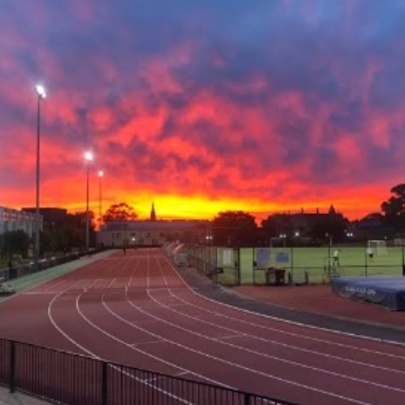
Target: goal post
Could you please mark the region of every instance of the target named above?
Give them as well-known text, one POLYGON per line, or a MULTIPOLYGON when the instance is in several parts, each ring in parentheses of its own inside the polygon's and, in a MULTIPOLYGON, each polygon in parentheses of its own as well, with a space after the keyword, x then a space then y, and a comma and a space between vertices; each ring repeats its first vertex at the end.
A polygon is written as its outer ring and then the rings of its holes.
POLYGON ((402 247, 400 246, 405 246, 405 239, 401 238, 395 238, 394 241, 394 246, 398 247, 398 246, 402 247))
POLYGON ((387 244, 385 240, 368 240, 368 241, 367 245, 368 249, 372 249, 373 253, 377 255, 383 255, 388 253, 387 246, 387 244))

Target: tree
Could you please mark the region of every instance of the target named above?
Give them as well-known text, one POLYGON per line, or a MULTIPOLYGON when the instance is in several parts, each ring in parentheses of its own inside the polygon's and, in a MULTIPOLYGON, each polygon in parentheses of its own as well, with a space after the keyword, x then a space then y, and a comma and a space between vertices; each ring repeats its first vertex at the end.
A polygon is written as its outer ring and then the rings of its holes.
POLYGON ((138 216, 132 207, 125 203, 121 203, 119 204, 115 204, 110 207, 102 218, 105 223, 115 221, 126 221, 135 220, 138 216))
POLYGON ((399 184, 395 186, 389 191, 394 195, 380 205, 383 212, 386 224, 392 227, 396 230, 404 230, 405 226, 405 184, 399 184))
POLYGON ((334 242, 341 240, 345 238, 345 232, 348 226, 349 221, 341 214, 333 210, 329 210, 328 215, 326 216, 320 216, 318 220, 314 222, 311 230, 310 235, 314 240, 318 240, 321 241, 326 239, 324 238, 332 238, 334 242))
POLYGON ((275 237, 279 237, 280 234, 284 234, 292 227, 291 222, 291 214, 275 214, 268 216, 268 218, 262 221, 262 232, 265 239, 275 237))
POLYGON ((224 212, 220 212, 214 219, 212 224, 213 232, 213 243, 217 245, 238 246, 252 246, 256 244, 257 234, 257 226, 255 222, 255 218, 251 215, 242 211, 228 211, 224 212))
POLYGON ((23 257, 27 257, 30 242, 29 237, 25 232, 21 230, 11 231, 6 232, 0 236, 0 245, 2 248, 2 256, 5 257, 15 254, 19 254, 23 257))
MULTIPOLYGON (((41 233, 40 244, 41 255, 45 255, 49 253, 62 252, 67 252, 84 246, 85 242, 86 225, 87 219, 86 212, 79 212, 71 214, 67 214, 64 218, 59 220, 57 226, 45 226, 41 233)), ((95 232, 94 213, 89 210, 90 226, 90 239, 91 245, 95 245, 95 232)))

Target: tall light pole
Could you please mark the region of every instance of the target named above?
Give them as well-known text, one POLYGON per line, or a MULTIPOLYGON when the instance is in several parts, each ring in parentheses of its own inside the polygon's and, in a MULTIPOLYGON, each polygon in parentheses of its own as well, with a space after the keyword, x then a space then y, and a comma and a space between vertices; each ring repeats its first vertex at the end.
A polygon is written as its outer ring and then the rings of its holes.
POLYGON ((99 182, 99 222, 101 226, 102 210, 102 180, 104 175, 104 171, 103 170, 99 170, 98 172, 99 182))
POLYGON ((89 249, 89 196, 89 178, 90 164, 93 160, 93 155, 91 151, 86 151, 88 152, 85 152, 84 156, 86 163, 86 247, 86 251, 90 250, 89 249))
POLYGON ((34 253, 34 262, 36 266, 39 262, 40 252, 40 189, 40 129, 41 107, 41 100, 46 99, 46 93, 45 88, 41 85, 36 85, 37 99, 37 131, 36 154, 36 213, 35 230, 34 253))

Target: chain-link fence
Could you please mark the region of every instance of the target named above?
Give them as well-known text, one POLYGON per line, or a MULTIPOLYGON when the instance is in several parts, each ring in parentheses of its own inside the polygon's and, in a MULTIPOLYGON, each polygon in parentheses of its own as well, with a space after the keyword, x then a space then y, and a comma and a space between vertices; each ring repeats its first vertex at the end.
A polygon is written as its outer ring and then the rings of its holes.
POLYGON ((376 250, 370 251, 367 246, 348 246, 300 247, 253 247, 241 248, 198 245, 185 246, 190 264, 203 274, 224 285, 242 285, 253 284, 257 285, 274 284, 293 284, 322 283, 329 282, 331 278, 342 276, 379 276, 383 275, 398 276, 404 274, 404 246, 392 246, 380 251, 376 250))

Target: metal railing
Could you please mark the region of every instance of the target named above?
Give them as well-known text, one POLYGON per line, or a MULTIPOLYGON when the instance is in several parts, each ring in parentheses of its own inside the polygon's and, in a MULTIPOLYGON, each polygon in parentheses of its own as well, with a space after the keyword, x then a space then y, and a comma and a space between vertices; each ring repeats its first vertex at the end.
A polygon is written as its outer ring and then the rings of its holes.
POLYGON ((0 268, 0 277, 6 281, 10 281, 16 279, 44 270, 60 265, 71 262, 85 256, 93 255, 101 252, 107 249, 98 248, 87 251, 72 253, 65 254, 60 256, 47 259, 43 259, 38 262, 40 263, 34 264, 33 262, 29 263, 21 264, 16 264, 11 267, 0 268))
POLYGON ((148 371, 84 356, 0 338, 0 384, 9 388, 10 392, 19 391, 57 403, 73 405, 124 405, 128 404, 157 405, 196 405, 200 404, 221 405, 295 405, 290 402, 208 384, 148 371))

